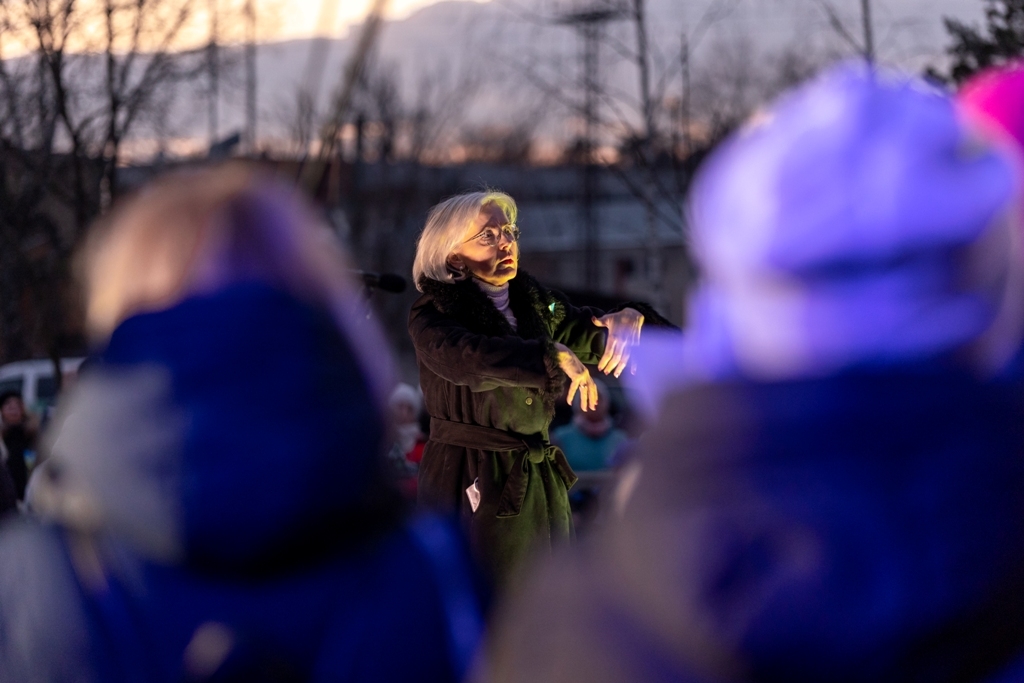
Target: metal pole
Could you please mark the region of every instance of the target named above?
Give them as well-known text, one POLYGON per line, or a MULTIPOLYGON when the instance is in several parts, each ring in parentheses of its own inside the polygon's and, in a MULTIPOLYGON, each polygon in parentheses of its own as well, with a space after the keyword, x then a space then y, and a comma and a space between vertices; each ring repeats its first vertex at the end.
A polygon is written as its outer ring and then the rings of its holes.
POLYGON ((598 289, 601 270, 599 260, 599 218, 596 204, 600 192, 598 168, 595 157, 595 137, 598 120, 599 72, 599 57, 601 25, 625 15, 623 8, 612 8, 606 3, 597 2, 587 6, 583 2, 577 10, 561 17, 557 22, 572 27, 577 31, 580 42, 581 58, 581 77, 583 92, 583 130, 580 137, 580 168, 582 172, 582 201, 580 207, 580 236, 582 240, 583 265, 577 272, 581 273, 584 287, 592 291, 598 289))
POLYGON ((594 134, 596 111, 598 68, 598 26, 595 21, 581 24, 583 57, 584 99, 584 133, 581 146, 583 169, 582 229, 584 241, 584 282, 586 290, 595 290, 598 284, 597 237, 598 228, 595 207, 597 171, 594 158, 594 134))
POLYGON ((875 59, 871 14, 870 5, 870 0, 861 0, 864 36, 865 56, 866 60, 870 63, 874 63, 875 59))
POLYGON ((208 127, 209 144, 212 148, 218 140, 218 130, 219 126, 218 117, 219 84, 218 53, 218 13, 217 0, 207 0, 210 14, 210 36, 207 55, 209 76, 208 127))
POLYGON ((682 87, 679 104, 678 120, 672 127, 672 163, 679 203, 682 207, 686 186, 685 169, 691 149, 690 124, 690 94, 689 45, 685 31, 682 35, 680 55, 682 82, 682 87))
POLYGON ((361 30, 359 39, 348 61, 332 103, 330 117, 321 130, 319 150, 315 161, 305 165, 301 177, 301 184, 314 193, 326 170, 328 162, 334 157, 336 146, 348 113, 352 96, 383 23, 383 16, 389 0, 372 0, 371 8, 361 30))
POLYGON ((681 120, 683 139, 683 153, 687 158, 691 151, 691 87, 690 48, 688 38, 684 35, 682 40, 681 51, 682 82, 683 90, 681 104, 681 120))
MULTIPOLYGON (((644 0, 634 0, 634 18, 636 26, 637 46, 637 62, 639 70, 641 102, 643 108, 644 128, 637 152, 639 164, 642 170, 653 175, 657 173, 650 151, 655 131, 654 114, 654 104, 651 96, 647 33, 646 34, 644 0)), ((662 287, 663 261, 657 231, 657 219, 654 212, 653 199, 649 190, 644 187, 642 200, 644 204, 646 228, 645 251, 646 270, 650 303, 657 308, 664 308, 662 287)))
POLYGON ((655 126, 654 121, 654 104, 651 96, 648 40, 645 23, 645 13, 644 0, 634 0, 634 6, 637 41, 637 60, 640 78, 641 100, 643 110, 645 143, 650 143, 652 138, 655 126))
POLYGON ((256 20, 254 0, 246 0, 245 9, 247 31, 245 52, 246 72, 246 141, 247 151, 251 154, 255 154, 257 150, 256 130, 257 126, 257 76, 256 53, 256 20))

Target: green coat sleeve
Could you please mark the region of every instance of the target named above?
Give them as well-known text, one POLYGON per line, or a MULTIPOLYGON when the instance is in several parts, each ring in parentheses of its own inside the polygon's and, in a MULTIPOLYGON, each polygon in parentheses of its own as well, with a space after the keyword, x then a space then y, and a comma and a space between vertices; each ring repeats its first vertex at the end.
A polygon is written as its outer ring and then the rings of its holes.
POLYGON ((514 386, 545 390, 557 376, 558 369, 553 346, 546 340, 527 340, 514 336, 489 336, 471 332, 454 319, 441 313, 431 306, 425 306, 414 311, 410 319, 409 330, 420 361, 429 369, 440 377, 457 385, 468 386, 471 391, 488 391, 498 387, 514 386))
POLYGON ((604 351, 606 339, 606 330, 593 324, 592 318, 604 315, 603 311, 590 307, 577 307, 572 305, 564 294, 556 291, 551 291, 552 302, 549 306, 553 316, 552 340, 566 345, 584 364, 593 365, 598 363, 604 351))
POLYGON ((629 302, 619 305, 608 311, 604 311, 591 307, 574 307, 563 293, 550 291, 552 300, 549 306, 554 318, 552 333, 553 340, 564 344, 571 349, 584 364, 596 365, 604 352, 607 336, 607 329, 593 325, 592 319, 627 308, 632 308, 644 315, 644 328, 655 327, 677 328, 647 304, 640 302, 629 302))

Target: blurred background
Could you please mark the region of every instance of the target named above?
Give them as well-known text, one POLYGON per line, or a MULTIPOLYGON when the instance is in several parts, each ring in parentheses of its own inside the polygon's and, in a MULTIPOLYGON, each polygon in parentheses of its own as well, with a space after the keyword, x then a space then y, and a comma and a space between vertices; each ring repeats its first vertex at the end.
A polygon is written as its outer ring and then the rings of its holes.
MULTIPOLYGON (((64 382, 58 359, 81 357, 86 351, 73 257, 91 223, 117 199, 166 170, 234 157, 258 160, 312 195, 363 271, 409 276, 415 242, 429 207, 450 194, 486 187, 502 189, 520 201, 522 266, 547 285, 564 290, 579 304, 632 300, 650 301, 677 325, 685 324, 684 293, 697 277, 687 253, 684 201, 692 172, 711 148, 770 97, 838 60, 860 58, 930 76, 940 86, 951 87, 978 69, 1024 49, 1024 2, 982 0, 197 0, 18 0, 0 4, 0 356, 0 389, 21 391, 35 411, 45 406, 64 382)), ((403 293, 370 292, 371 305, 389 333, 405 378, 415 384, 415 362, 404 324, 415 292, 410 285, 403 293)))

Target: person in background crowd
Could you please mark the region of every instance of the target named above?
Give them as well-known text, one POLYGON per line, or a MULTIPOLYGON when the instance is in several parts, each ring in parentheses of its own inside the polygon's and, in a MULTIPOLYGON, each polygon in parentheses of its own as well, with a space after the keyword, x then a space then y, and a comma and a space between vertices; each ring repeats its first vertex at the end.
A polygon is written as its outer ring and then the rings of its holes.
POLYGON ((5 683, 93 681, 458 681, 467 667, 483 624, 469 557, 455 527, 430 517, 408 522, 385 469, 385 405, 391 388, 389 354, 377 327, 365 319, 341 249, 294 193, 249 167, 233 166, 171 174, 137 194, 92 231, 83 262, 87 293, 86 323, 100 359, 61 404, 66 416, 33 500, 42 522, 27 519, 0 529, 0 677, 5 683), (395 632, 417 634, 403 640, 400 656, 395 653, 395 632))
POLYGON ((599 397, 596 407, 589 411, 583 411, 578 401, 573 403, 573 418, 570 424, 558 428, 552 434, 552 442, 563 450, 572 469, 577 472, 604 470, 611 466, 612 458, 628 439, 627 433, 616 427, 610 414, 611 402, 607 386, 595 379, 599 397))
POLYGON ((551 546, 574 535, 567 491, 577 481, 562 452, 547 441, 555 402, 564 396, 565 380, 569 380, 568 401, 578 393, 585 412, 596 406, 598 394, 585 362, 617 377, 628 365, 630 352, 640 339, 642 325, 660 322, 660 315, 636 303, 609 314, 573 306, 562 294, 549 290, 519 269, 517 205, 509 195, 492 191, 458 195, 434 207, 418 240, 412 278, 423 295, 413 304, 408 327, 416 352, 426 408, 431 417, 430 433, 420 466, 419 501, 428 508, 458 512, 469 527, 478 556, 499 585, 506 582, 524 556, 535 546, 551 546))
POLYGON ((552 431, 552 443, 562 449, 571 467, 579 476, 579 480, 569 495, 575 529, 586 534, 591 521, 598 515, 602 491, 611 480, 611 467, 616 466, 619 455, 625 452, 629 439, 625 431, 618 428, 610 414, 612 402, 607 386, 596 379, 599 399, 596 407, 589 411, 582 411, 578 402, 573 402, 573 416, 570 422, 552 431))
POLYGON ((422 409, 422 396, 416 388, 404 383, 399 383, 389 398, 389 408, 396 435, 395 442, 388 454, 389 463, 403 493, 413 501, 416 496, 416 477, 418 465, 421 460, 426 438, 420 427, 420 413, 422 409))
POLYGON ((1024 327, 1020 160, 1009 149, 980 143, 946 96, 918 81, 857 65, 837 67, 783 97, 714 152, 698 173, 690 199, 692 242, 704 278, 691 303, 693 325, 681 336, 654 340, 638 353, 634 391, 654 393, 654 425, 640 442, 630 489, 622 494, 622 512, 585 545, 546 562, 529 580, 529 590, 510 597, 480 678, 489 681, 554 681, 570 670, 574 679, 594 682, 683 681, 693 682, 1016 681, 1024 679, 1024 418, 1022 382, 1012 365, 1024 327), (662 367, 683 369, 668 386, 662 367))
POLYGON ((2 445, 2 441, 0 441, 0 519, 2 519, 10 513, 14 513, 18 511, 18 501, 15 483, 6 466, 6 450, 2 445))
POLYGON ((6 467, 14 486, 16 496, 19 501, 24 499, 29 473, 30 462, 34 464, 37 434, 36 429, 31 426, 20 394, 15 392, 6 392, 0 395, 0 418, 3 453, 3 457, 6 467))

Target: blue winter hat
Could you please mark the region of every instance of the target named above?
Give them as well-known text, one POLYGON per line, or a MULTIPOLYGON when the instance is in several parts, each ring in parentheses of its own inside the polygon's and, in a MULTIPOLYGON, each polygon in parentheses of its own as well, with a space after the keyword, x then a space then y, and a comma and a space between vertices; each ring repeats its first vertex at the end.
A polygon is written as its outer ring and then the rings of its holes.
POLYGON ((66 500, 84 493, 100 524, 152 558, 223 569, 253 571, 283 561, 297 561, 311 553, 329 551, 373 521, 379 501, 390 503, 382 460, 386 424, 359 356, 326 311, 263 282, 247 282, 189 298, 170 309, 133 316, 117 327, 102 355, 102 366, 90 378, 83 378, 59 438, 67 443, 55 453, 61 471, 59 492, 66 500))
MULTIPOLYGON (((758 122, 728 140, 703 168, 690 198, 693 245, 706 280, 692 303, 696 316, 689 347, 722 370, 769 378, 823 374, 854 365, 898 362, 949 353, 979 339, 999 318, 1019 255, 1018 234, 1009 228, 1017 183, 1013 164, 999 153, 970 138, 947 97, 916 80, 890 77, 859 65, 845 65, 784 97, 758 122)), ((1010 346, 1019 344, 1019 327, 1010 346)))

